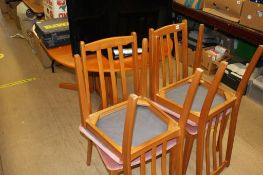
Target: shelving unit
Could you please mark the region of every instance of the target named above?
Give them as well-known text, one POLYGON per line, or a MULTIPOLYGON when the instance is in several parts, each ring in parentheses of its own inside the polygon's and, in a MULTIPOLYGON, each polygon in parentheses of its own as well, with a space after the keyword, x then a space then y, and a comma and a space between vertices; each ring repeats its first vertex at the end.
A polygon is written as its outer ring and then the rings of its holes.
POLYGON ((258 31, 244 26, 239 24, 240 23, 233 22, 223 18, 215 16, 211 14, 202 11, 189 8, 175 2, 173 2, 172 7, 173 11, 178 14, 181 14, 187 17, 189 17, 206 25, 214 27, 221 31, 222 31, 235 37, 238 38, 242 39, 252 44, 257 45, 263 44, 263 32, 258 31))

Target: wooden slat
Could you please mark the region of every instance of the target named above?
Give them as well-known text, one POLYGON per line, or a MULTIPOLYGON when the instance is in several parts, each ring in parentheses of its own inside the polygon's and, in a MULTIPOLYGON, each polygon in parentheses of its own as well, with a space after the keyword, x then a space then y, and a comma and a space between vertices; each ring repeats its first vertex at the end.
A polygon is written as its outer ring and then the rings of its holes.
POLYGON ((119 53, 120 67, 121 72, 120 70, 122 85, 122 97, 123 95, 122 99, 124 100, 127 100, 128 96, 127 91, 127 83, 125 70, 124 61, 123 48, 122 46, 118 46, 119 53))
POLYGON ((145 175, 146 173, 146 169, 145 158, 145 154, 142 154, 140 157, 141 164, 140 165, 140 171, 141 175, 145 175))
POLYGON ((187 22, 188 21, 184 20, 183 21, 184 26, 183 24, 182 41, 182 55, 183 71, 183 78, 186 78, 188 75, 188 65, 189 61, 188 58, 189 60, 188 55, 188 34, 187 29, 188 31, 187 25, 188 27, 187 22))
POLYGON ((222 119, 220 127, 219 135, 218 137, 217 150, 219 153, 219 166, 222 165, 223 159, 223 150, 222 152, 223 148, 222 149, 223 144, 222 143, 224 134, 226 127, 228 121, 229 115, 226 115, 226 110, 225 110, 222 115, 222 119))
POLYGON ((212 120, 210 120, 209 123, 208 128, 206 132, 207 133, 206 136, 205 153, 206 153, 206 174, 209 175, 210 173, 210 137, 212 124, 212 120))
POLYGON ((166 175, 166 154, 167 156, 166 152, 167 142, 164 142, 162 146, 162 154, 161 165, 162 175, 166 175))
POLYGON ((170 85, 173 81, 173 71, 172 58, 171 47, 169 43, 171 40, 170 34, 167 34, 166 37, 167 48, 168 56, 167 54, 168 58, 168 62, 169 76, 169 83, 170 85))
POLYGON ((99 72, 100 88, 101 92, 100 90, 102 102, 102 107, 103 109, 107 107, 107 93, 105 81, 104 72, 102 60, 102 54, 100 49, 98 52, 97 50, 97 56, 98 62, 99 72))
POLYGON ((151 169, 151 173, 152 175, 156 175, 156 147, 153 147, 152 150, 152 156, 151 169))
MULTIPOLYGON (((166 71, 167 73, 166 66, 166 61, 164 51, 164 41, 163 36, 160 36, 159 39, 160 44, 158 45, 160 48, 160 53, 162 65, 162 76, 163 82, 162 86, 166 86, 167 79, 166 81, 167 74, 166 71)), ((159 50, 158 47, 157 49, 159 50)), ((157 60, 158 62, 158 57, 157 60)))
POLYGON ((213 138, 212 146, 213 158, 213 170, 216 170, 217 168, 217 156, 216 152, 217 154, 216 148, 217 138, 216 140, 217 136, 217 133, 219 121, 220 114, 219 113, 216 117, 216 120, 214 125, 213 138))
POLYGON ((111 48, 107 48, 108 57, 110 68, 110 77, 111 81, 112 93, 113 104, 117 104, 118 100, 117 88, 116 71, 115 73, 114 63, 112 50, 111 48))
POLYGON ((175 56, 175 64, 176 68, 175 66, 176 72, 176 81, 179 81, 181 77, 180 72, 181 72, 180 69, 180 56, 179 52, 180 54, 179 46, 178 37, 177 33, 174 33, 174 40, 175 56))

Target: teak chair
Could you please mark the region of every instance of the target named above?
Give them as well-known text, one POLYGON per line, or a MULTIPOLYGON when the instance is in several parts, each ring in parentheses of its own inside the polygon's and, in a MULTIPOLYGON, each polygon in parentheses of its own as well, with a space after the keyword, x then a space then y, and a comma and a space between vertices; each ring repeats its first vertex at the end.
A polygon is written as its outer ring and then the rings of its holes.
MULTIPOLYGON (((195 74, 182 110, 182 117, 178 124, 166 114, 160 110, 150 101, 145 98, 131 95, 128 100, 117 104, 119 99, 115 98, 116 104, 97 112, 91 114, 91 101, 89 87, 89 80, 87 76, 86 59, 86 51, 96 51, 98 56, 98 63, 101 59, 101 48, 110 48, 117 45, 121 54, 122 44, 127 44, 127 40, 132 43, 135 37, 134 33, 132 36, 110 38, 87 44, 82 44, 82 56, 75 55, 75 60, 76 74, 79 90, 81 114, 81 124, 80 129, 81 133, 87 137, 88 141, 88 158, 87 163, 90 164, 91 142, 93 141, 97 147, 100 154, 106 166, 109 170, 111 174, 116 174, 124 169, 124 174, 131 174, 131 165, 141 164, 141 173, 145 175, 145 161, 152 158, 152 173, 155 173, 156 156, 162 154, 162 173, 165 174, 166 170, 166 150, 171 150, 170 166, 170 174, 174 174, 174 169, 176 164, 176 173, 180 175, 182 171, 182 145, 184 137, 184 129, 191 106, 202 72, 200 68, 195 74), (146 118, 158 118, 152 121, 140 122, 141 117, 146 118), (121 134, 110 133, 112 130, 121 134), (111 126, 109 124, 117 124, 117 127, 111 126), (138 128, 143 130, 136 133, 138 128), (150 129, 145 126, 149 124, 150 129), (156 133, 160 127, 161 131, 156 133), (162 129, 164 124, 166 129, 162 129), (106 131, 109 126, 109 132, 106 131), (144 136, 140 136, 143 132, 144 136), (142 137, 146 140, 141 140, 142 137), (143 126, 137 126, 138 124, 143 126), (107 126, 105 129, 103 126, 107 126)), ((117 71, 124 71, 121 73, 125 74, 120 58, 119 63, 114 64, 111 54, 111 49, 107 49, 109 58, 110 65, 115 65, 120 66, 120 69, 115 69, 110 71, 113 77, 117 71)), ((100 73, 100 86, 103 87, 105 83, 104 74, 104 64, 99 63, 101 68, 100 73)), ((145 71, 141 71, 141 75, 138 79, 142 81, 143 86, 146 86, 145 77, 145 71)), ((145 58, 145 51, 147 47, 147 40, 143 40, 143 54, 142 58, 145 58)), ((146 70, 145 60, 142 60, 142 70, 146 70)), ((141 92, 144 96, 146 89, 142 88, 141 92)), ((106 91, 106 88, 101 88, 101 91, 106 91)), ((117 82, 114 79, 113 83, 117 82)), ((106 96, 105 94, 102 98, 106 96)))
MULTIPOLYGON (((204 80, 203 79, 200 87, 197 92, 196 98, 193 104, 193 109, 189 116, 186 138, 185 150, 184 153, 184 174, 185 174, 189 161, 194 139, 197 138, 197 149, 196 174, 202 174, 204 145, 204 138, 206 139, 205 143, 206 157, 206 173, 209 174, 219 173, 227 166, 229 166, 233 145, 238 112, 241 99, 250 76, 259 58, 262 54, 262 46, 259 46, 241 82, 235 95, 221 86, 218 89, 214 101, 213 100, 211 109, 206 117, 205 116, 201 117, 201 103, 204 99, 205 94, 202 93, 215 84, 204 80), (223 141, 225 130, 230 117, 230 124, 227 145, 223 148, 223 141), (213 153, 212 155, 213 165, 212 172, 210 168, 210 154, 209 148, 211 145, 213 153), (213 129, 212 140, 212 145, 208 143, 211 141, 209 138, 212 126, 213 129), (226 151, 221 150, 226 147, 226 151), (216 157, 218 153, 220 157, 216 157), (226 159, 222 159, 224 155, 226 159)), ((156 35, 155 37, 151 37, 152 50, 149 52, 152 57, 152 68, 155 75, 152 79, 155 89, 153 92, 154 99, 159 103, 163 105, 163 110, 170 114, 176 118, 179 118, 181 109, 180 105, 183 100, 185 95, 182 91, 185 87, 181 85, 186 81, 182 80, 177 83, 166 85, 165 88, 158 90, 159 86, 159 62, 160 54, 165 53, 160 46, 163 42, 160 36, 156 35), (178 97, 168 100, 165 96, 166 88, 170 90, 174 88, 173 95, 178 97)), ((164 72, 166 70, 162 67, 162 73, 163 77, 167 77, 164 72)))
MULTIPOLYGON (((150 80, 150 97, 153 99, 160 86, 159 79, 163 79, 162 80, 161 88, 169 84, 179 80, 185 78, 189 75, 188 67, 189 69, 188 44, 188 34, 187 21, 184 19, 182 23, 173 24, 165 26, 155 30, 151 28, 149 31, 149 53, 150 74, 152 78, 150 80), (162 71, 160 75, 159 72, 160 66, 162 71), (159 37, 154 41, 153 37, 159 37)), ((193 71, 201 65, 202 45, 203 36, 204 30, 204 26, 202 23, 199 27, 199 31, 197 40, 197 44, 195 53, 195 57, 192 65, 193 71)))
MULTIPOLYGON (((229 116, 231 109, 234 105, 236 98, 234 94, 230 92, 222 90, 219 86, 222 77, 227 64, 226 62, 222 62, 220 65, 213 81, 209 82, 201 80, 193 104, 191 111, 188 118, 186 130, 186 137, 184 149, 184 157, 183 174, 185 174, 192 149, 194 139, 197 138, 196 161, 196 174, 202 174, 204 148, 206 152, 206 162, 207 172, 210 171, 210 152, 212 149, 213 165, 213 169, 217 174, 222 165, 223 147, 222 145, 223 141, 223 132, 229 116), (213 130, 212 144, 210 144, 210 134, 213 130), (219 158, 217 159, 217 148, 219 152, 218 154, 219 158), (204 141, 205 143, 205 149, 204 146, 204 141), (217 163, 219 159, 219 164, 217 163)), ((160 89, 156 96, 156 102, 160 104, 160 108, 172 116, 176 120, 180 119, 180 116, 182 108, 181 103, 185 97, 185 90, 187 88, 192 76, 189 77, 160 89)))
MULTIPOLYGON (((138 77, 139 73, 138 64, 137 41, 136 33, 133 32, 130 36, 118 37, 104 39, 90 43, 86 44, 83 42, 80 43, 81 53, 81 61, 77 62, 78 58, 75 59, 76 75, 77 75, 80 100, 80 105, 82 113, 82 117, 81 126, 85 128, 86 126, 85 121, 88 117, 91 112, 92 106, 90 94, 91 84, 91 80, 88 76, 88 72, 87 63, 89 58, 89 53, 92 54, 96 53, 97 57, 96 63, 98 68, 99 79, 99 83, 101 102, 100 109, 104 109, 111 104, 109 103, 116 104, 123 100, 127 100, 128 96, 127 87, 127 76, 126 78, 127 71, 133 71, 134 89, 133 93, 138 93, 139 80, 138 77), (126 65, 123 50, 125 45, 132 48, 132 65, 126 65), (117 73, 120 74, 122 92, 121 97, 118 96, 117 81, 117 73), (119 55, 118 59, 114 59, 113 53, 113 49, 117 49, 119 51, 119 55), (106 51, 107 54, 105 54, 105 49, 106 51)), ((87 164, 89 165, 91 160, 92 148, 92 143, 89 139, 88 141, 87 164)), ((146 58, 145 49, 142 54, 145 60, 146 58)))

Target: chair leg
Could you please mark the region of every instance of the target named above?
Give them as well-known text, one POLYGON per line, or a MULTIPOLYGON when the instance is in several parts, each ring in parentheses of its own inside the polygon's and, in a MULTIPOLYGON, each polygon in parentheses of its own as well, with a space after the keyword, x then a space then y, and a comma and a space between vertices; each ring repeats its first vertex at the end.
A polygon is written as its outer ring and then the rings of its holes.
POLYGON ((87 152, 87 159, 86 164, 89 166, 91 162, 92 150, 92 141, 88 139, 87 152))
POLYGON ((186 173, 190 158, 192 149, 193 148, 193 144, 195 137, 195 136, 190 134, 187 132, 186 131, 185 144, 184 148, 183 163, 183 175, 187 174, 186 173))

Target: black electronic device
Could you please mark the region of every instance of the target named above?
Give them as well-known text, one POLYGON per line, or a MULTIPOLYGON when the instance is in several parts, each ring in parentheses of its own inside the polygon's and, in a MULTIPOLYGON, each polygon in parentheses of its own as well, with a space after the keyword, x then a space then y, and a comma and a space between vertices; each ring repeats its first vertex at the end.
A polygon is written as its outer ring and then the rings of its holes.
POLYGON ((140 48, 143 37, 148 37, 148 29, 152 27, 156 29, 157 28, 169 24, 171 21, 171 0, 129 0, 131 1, 123 0, 98 0, 94 1, 90 0, 67 0, 68 20, 69 20, 70 34, 72 50, 72 54, 80 53, 80 41, 90 42, 108 37, 127 35, 130 35, 134 30, 137 34, 138 41, 138 45, 140 48))
POLYGON ((70 43, 70 39, 69 24, 67 18, 56 18, 52 19, 41 21, 36 22, 35 32, 36 32, 38 36, 42 41, 47 48, 57 47, 58 46, 68 44, 70 43))

